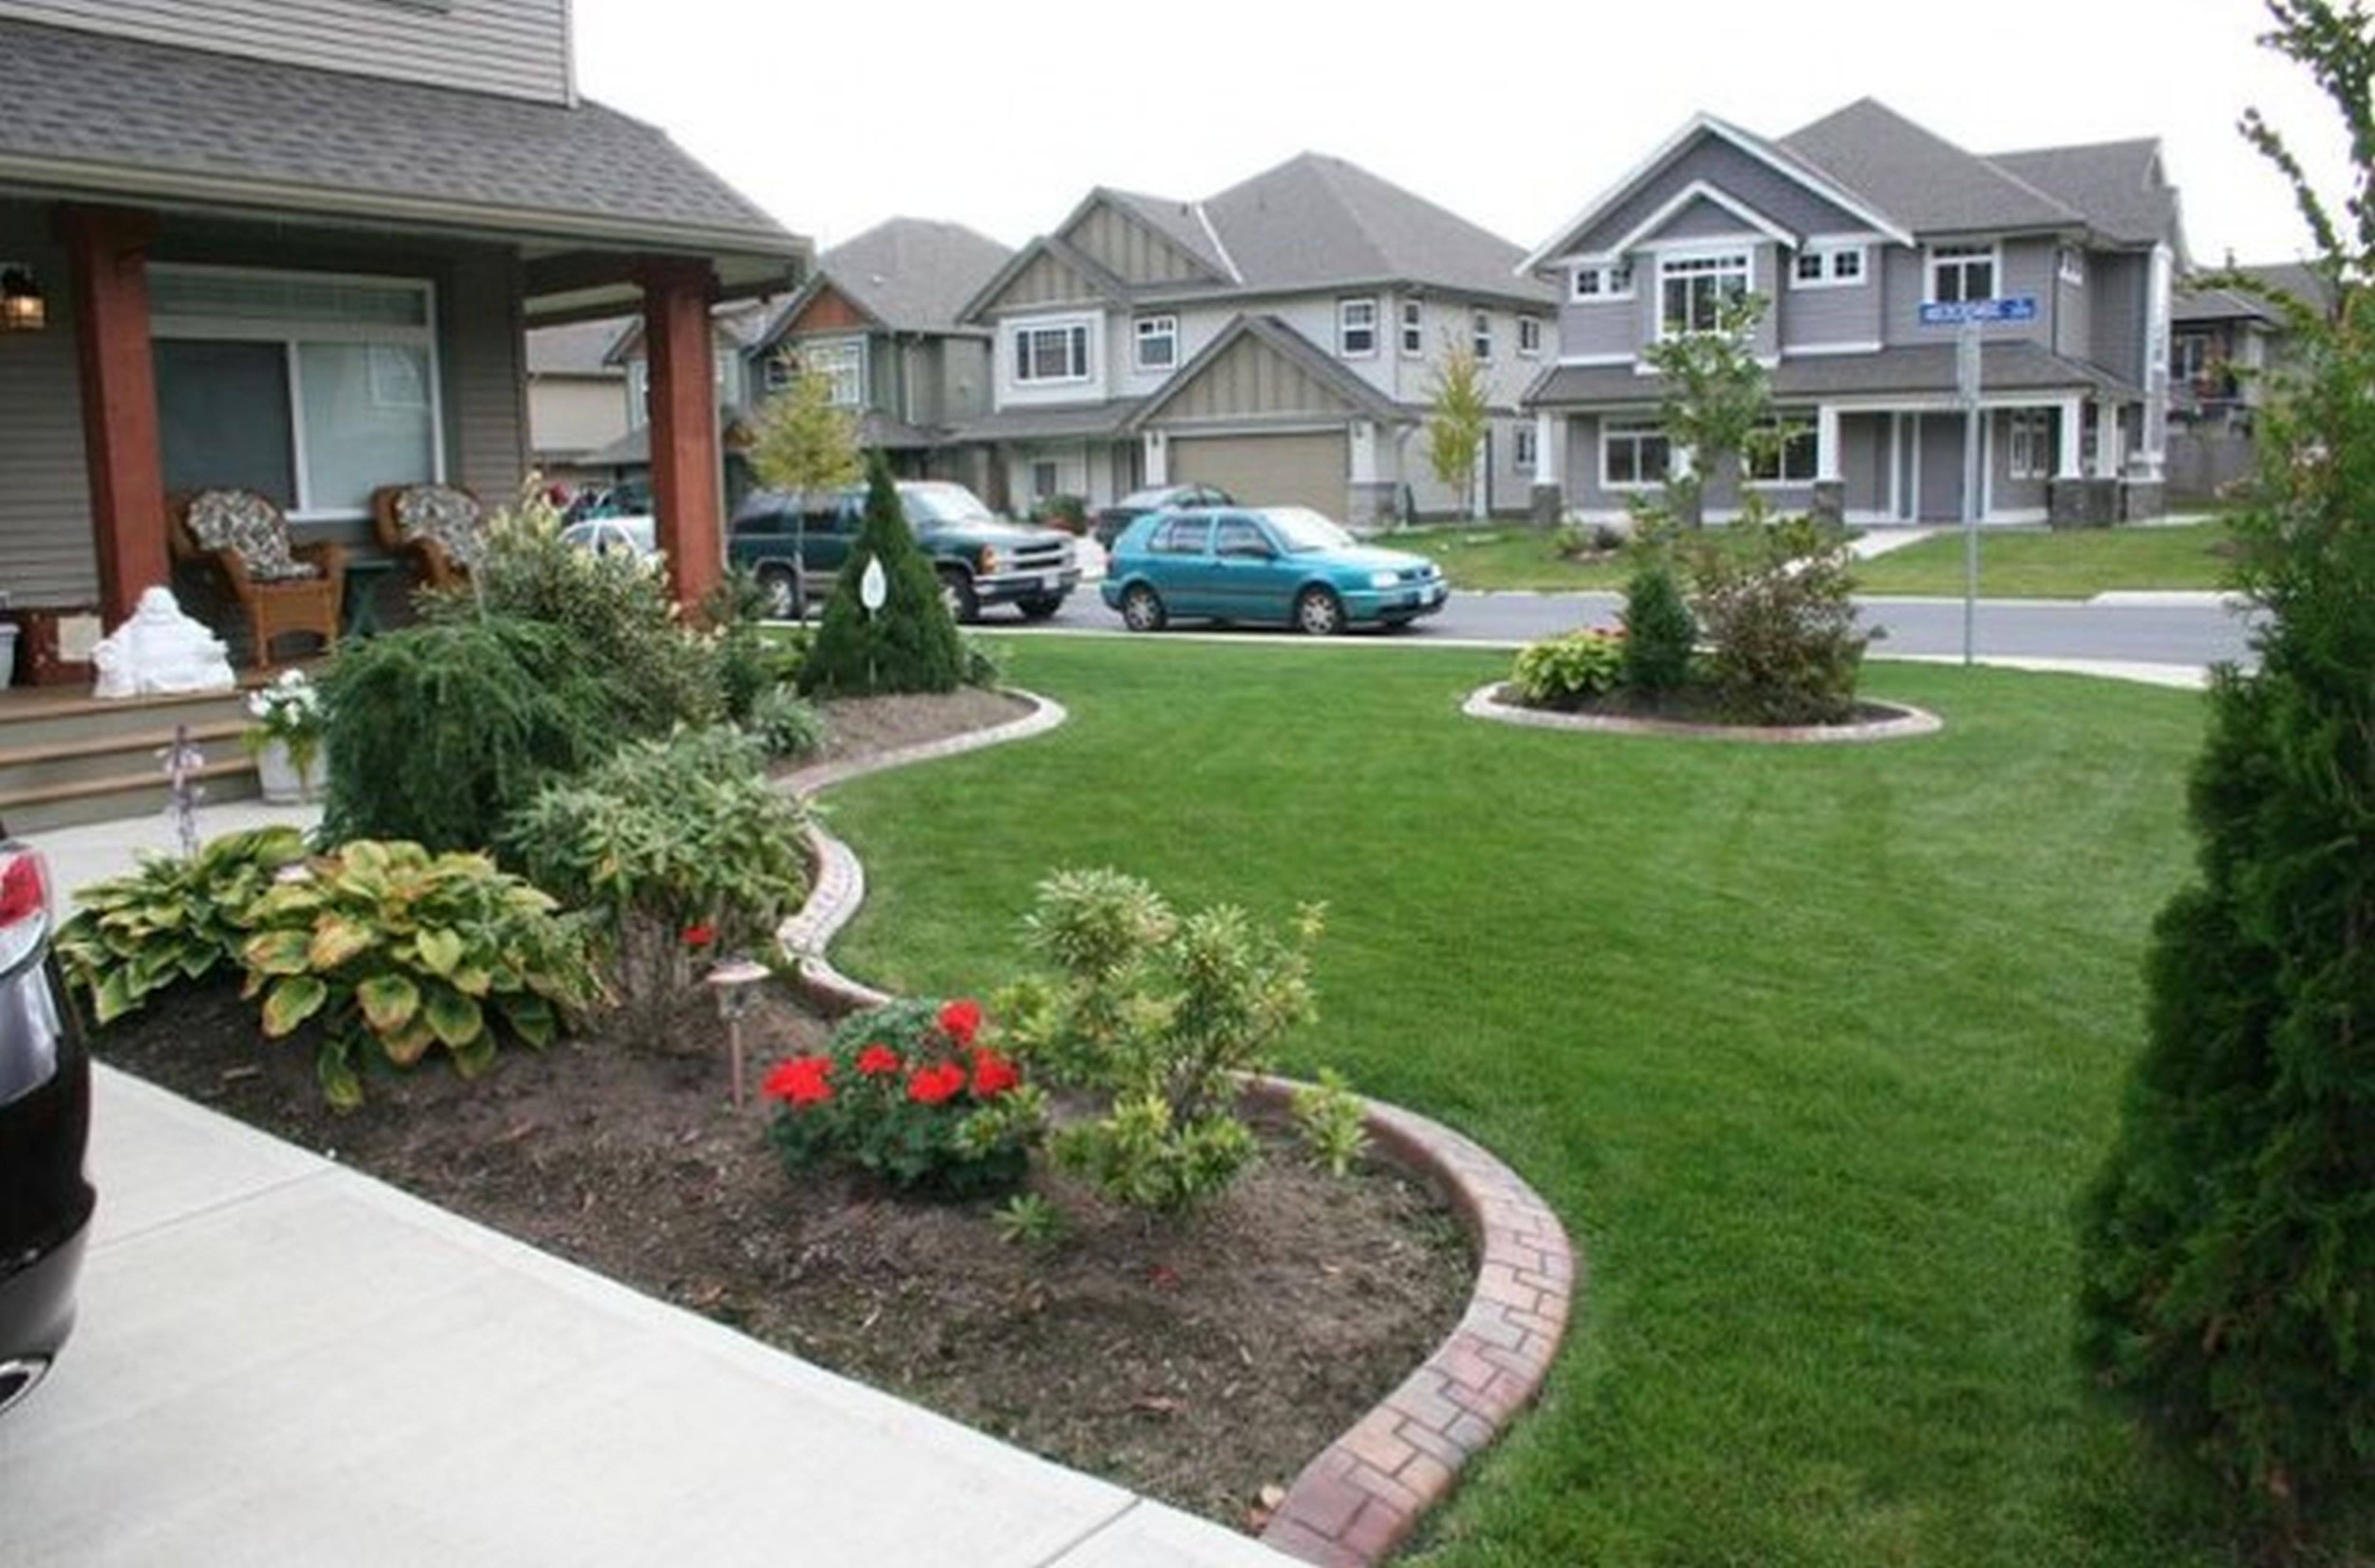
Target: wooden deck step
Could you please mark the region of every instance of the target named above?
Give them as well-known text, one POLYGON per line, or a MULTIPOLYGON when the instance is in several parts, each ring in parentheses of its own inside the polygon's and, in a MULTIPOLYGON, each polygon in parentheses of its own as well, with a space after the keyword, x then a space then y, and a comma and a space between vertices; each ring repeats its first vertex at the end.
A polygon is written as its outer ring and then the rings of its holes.
MULTIPOLYGON (((161 769, 151 769, 20 787, 0 788, 0 818, 10 833, 19 835, 65 827, 157 815, 167 809, 169 787, 161 769)), ((195 772, 206 805, 254 797, 261 792, 253 762, 242 753, 234 760, 210 760, 195 772)))

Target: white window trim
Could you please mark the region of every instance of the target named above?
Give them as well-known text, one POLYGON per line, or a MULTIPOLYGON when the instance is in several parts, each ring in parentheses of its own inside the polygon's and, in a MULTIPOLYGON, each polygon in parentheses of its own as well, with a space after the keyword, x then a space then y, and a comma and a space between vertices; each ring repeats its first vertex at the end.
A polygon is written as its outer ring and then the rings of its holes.
POLYGON ((1179 341, 1178 318, 1174 312, 1137 316, 1133 321, 1133 367, 1140 371, 1158 371, 1166 373, 1176 369, 1179 363, 1179 341), (1145 357, 1145 347, 1149 340, 1165 338, 1170 342, 1170 358, 1160 363, 1150 363, 1145 357))
POLYGON ((1937 289, 1938 269, 1942 261, 1959 264, 1978 260, 1984 252, 1991 268, 1991 297, 2003 297, 2005 281, 2001 242, 1992 242, 1983 244, 1975 243, 1929 246, 1924 249, 1922 280, 1922 303, 1940 303, 1937 289))
POLYGON ((1367 360, 1377 356, 1382 330, 1378 298, 1373 295, 1339 298, 1337 301, 1337 324, 1336 345, 1339 357, 1349 360, 1367 360), (1364 306, 1367 308, 1368 320, 1365 328, 1371 340, 1366 349, 1355 349, 1348 346, 1348 334, 1363 328, 1355 327, 1348 318, 1355 309, 1364 306))
POLYGON ((2083 288, 2086 285, 2088 270, 2084 248, 2073 243, 2057 247, 2057 277, 2062 283, 2075 288, 2083 288))
POLYGON ((2008 481, 2033 482, 2050 478, 2051 470, 2050 453, 2057 411, 2050 408, 2014 408, 2006 411, 2006 477, 2008 481))
POLYGON ((1521 421, 1512 427, 1511 460, 1514 467, 1520 472, 1529 472, 1536 466, 1538 460, 1537 431, 1530 422, 1521 421))
POLYGON ((1613 438, 1621 436, 1636 441, 1636 470, 1641 467, 1637 439, 1651 435, 1669 440, 1668 472, 1670 476, 1676 470, 1673 445, 1663 428, 1653 416, 1602 417, 1598 425, 1599 479, 1601 490, 1623 493, 1660 489, 1665 481, 1659 479, 1617 480, 1611 477, 1609 460, 1613 438))
POLYGON ((1638 269, 1626 260, 1612 257, 1582 262, 1572 269, 1569 285, 1569 299, 1579 302, 1595 303, 1632 301, 1637 298, 1638 269), (1587 274, 1598 278, 1599 288, 1595 292, 1584 292, 1581 281, 1587 274), (1622 288, 1615 286, 1621 275, 1622 288))
POLYGON ((1658 316, 1660 338, 1669 338, 1697 328, 1678 328, 1666 322, 1664 308, 1665 285, 1670 272, 1680 270, 1694 272, 1712 269, 1697 267, 1691 264, 1729 262, 1737 259, 1743 264, 1745 278, 1743 294, 1759 292, 1756 273, 1757 248, 1753 244, 1733 242, 1718 245, 1699 245, 1658 253, 1658 316))
POLYGON ((1398 331, 1400 355, 1406 359, 1419 359, 1424 356, 1424 302, 1416 299, 1407 299, 1400 301, 1398 331))
POLYGON ((1789 285, 1793 291, 1862 287, 1870 280, 1871 269, 1867 247, 1861 243, 1834 244, 1811 242, 1793 255, 1787 272, 1789 285), (1840 277, 1837 272, 1839 257, 1856 255, 1858 269, 1853 277, 1840 277), (1798 270, 1802 258, 1813 257, 1818 259, 1818 276, 1811 278, 1800 276, 1798 270))
POLYGON ((1787 445, 1777 455, 1778 471, 1774 477, 1758 477, 1749 474, 1744 460, 1743 466, 1743 483, 1751 488, 1767 490, 1806 488, 1818 482, 1821 472, 1819 419, 1798 417, 1799 410, 1781 410, 1772 423, 1772 427, 1788 431, 1792 440, 1812 443, 1810 471, 1802 477, 1793 477, 1787 472, 1787 445))
POLYGON ((1093 315, 1069 314, 1059 316, 1022 318, 1005 323, 1000 343, 1000 376, 1010 384, 1023 391, 1037 391, 1052 387, 1081 386, 1094 381, 1097 371, 1097 346, 1102 328, 1101 319, 1093 315), (1018 341, 1028 333, 1082 330, 1082 363, 1074 373, 1061 376, 1022 375, 1017 354, 1018 341))
POLYGON ((151 277, 174 276, 298 279, 313 283, 355 283, 406 289, 422 296, 423 324, 414 326, 394 324, 278 321, 269 318, 152 314, 150 338, 278 343, 285 355, 296 503, 285 513, 290 522, 345 520, 370 515, 367 509, 318 508, 311 506, 300 349, 302 343, 384 343, 421 348, 425 354, 431 454, 431 481, 443 483, 447 476, 442 371, 438 342, 439 304, 436 285, 431 279, 388 275, 314 272, 301 269, 155 263, 149 268, 151 277))
POLYGON ((1490 364, 1494 359, 1495 336, 1491 312, 1476 308, 1470 312, 1471 350, 1481 364, 1490 364))
POLYGON ((1519 316, 1517 320, 1517 352, 1520 358, 1540 358, 1542 352, 1543 324, 1540 317, 1519 316))

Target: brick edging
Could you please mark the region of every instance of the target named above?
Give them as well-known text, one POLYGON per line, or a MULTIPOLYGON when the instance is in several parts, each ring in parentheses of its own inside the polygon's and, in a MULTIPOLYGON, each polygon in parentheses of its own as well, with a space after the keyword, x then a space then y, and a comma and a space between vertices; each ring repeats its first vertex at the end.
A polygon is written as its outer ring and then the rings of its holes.
POLYGON ((1892 717, 1836 725, 1769 726, 1731 725, 1562 712, 1525 707, 1501 701, 1502 681, 1478 688, 1465 701, 1460 711, 1469 716, 1525 726, 1635 735, 1661 735, 1765 744, 1853 743, 1927 735, 1942 731, 1944 723, 1938 715, 1912 705, 1865 700, 1867 706, 1889 710, 1892 717))
MULTIPOLYGON (((1376 1148, 1406 1168, 1430 1179, 1447 1196, 1476 1247, 1476 1279, 1459 1326, 1393 1391, 1303 1468, 1262 1533, 1261 1541, 1288 1556, 1329 1568, 1364 1568, 1379 1561, 1409 1534, 1423 1513, 1448 1494, 1463 1464, 1490 1445, 1544 1382, 1580 1286, 1577 1256, 1556 1214, 1513 1170, 1465 1136, 1406 1109, 1366 1099, 1364 1123, 1376 1148)), ((884 1004, 892 996, 839 973, 823 955, 826 945, 857 911, 865 893, 863 867, 849 847, 811 821, 806 831, 817 871, 809 898, 776 932, 798 988, 814 1003, 836 1014, 884 1004)), ((1017 690, 1034 712, 1010 724, 844 763, 825 764, 791 774, 778 786, 801 798, 848 777, 1038 735, 1064 722, 1067 712, 1053 701, 1017 690)), ((1282 1108, 1296 1084, 1265 1077, 1247 1081, 1247 1098, 1282 1108)))

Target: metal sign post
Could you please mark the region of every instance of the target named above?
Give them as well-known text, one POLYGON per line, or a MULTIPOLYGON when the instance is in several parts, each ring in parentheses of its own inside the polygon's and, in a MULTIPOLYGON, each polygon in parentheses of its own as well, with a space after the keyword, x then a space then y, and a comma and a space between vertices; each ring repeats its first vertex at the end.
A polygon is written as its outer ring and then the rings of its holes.
POLYGON ((1979 559, 1978 527, 1982 477, 1981 401, 1981 324, 1991 322, 2027 323, 2038 320, 2038 305, 2035 296, 2012 296, 2000 298, 1925 303, 1919 308, 1920 324, 1930 327, 1952 325, 1956 328, 1956 377, 1958 400, 1965 419, 1964 474, 1961 514, 1965 532, 1966 585, 1964 610, 1963 661, 1967 667, 1975 659, 1979 559))

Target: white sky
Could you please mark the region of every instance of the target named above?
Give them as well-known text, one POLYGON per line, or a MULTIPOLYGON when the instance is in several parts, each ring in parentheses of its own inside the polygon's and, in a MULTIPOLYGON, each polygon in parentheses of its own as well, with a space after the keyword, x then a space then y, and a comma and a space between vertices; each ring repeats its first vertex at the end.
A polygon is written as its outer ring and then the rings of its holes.
POLYGON ((911 1, 881 9, 849 0, 573 0, 578 82, 584 94, 653 123, 786 226, 827 248, 892 215, 958 220, 1011 246, 1050 229, 1095 184, 1184 198, 1204 197, 1306 149, 1343 157, 1531 250, 1699 110, 1777 136, 1866 94, 1975 152, 2156 135, 2181 197, 2194 262, 2289 260, 2307 245, 2283 182, 2233 129, 2241 109, 2257 104, 2303 154, 2334 209, 2345 195, 2340 122, 2301 69, 2254 42, 2268 22, 2259 0, 2001 0, 1973 8, 1918 0, 1501 0, 1465 8, 1412 0, 1402 12, 1292 0, 1199 0, 1152 7, 1125 0, 911 1))

